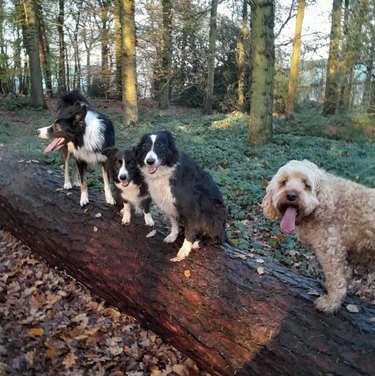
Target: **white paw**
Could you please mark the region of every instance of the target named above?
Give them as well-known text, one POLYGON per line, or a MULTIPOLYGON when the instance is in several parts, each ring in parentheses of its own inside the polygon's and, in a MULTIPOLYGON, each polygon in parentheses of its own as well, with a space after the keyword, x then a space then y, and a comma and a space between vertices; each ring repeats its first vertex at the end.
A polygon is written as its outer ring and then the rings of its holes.
POLYGON ((178 234, 171 233, 166 237, 164 238, 164 242, 167 243, 171 243, 176 242, 174 241, 178 238, 177 237, 178 234))
POLYGON ((72 187, 80 187, 80 182, 78 180, 74 180, 72 185, 74 186, 72 187))
POLYGON ((88 193, 86 192, 82 192, 81 195, 80 202, 80 206, 82 207, 88 204, 89 202, 88 193))
POLYGON ((339 309, 341 305, 342 300, 333 299, 328 295, 324 295, 316 299, 314 304, 317 309, 323 312, 328 313, 332 313, 339 309))
POLYGON ((64 184, 64 187, 63 185, 64 190, 68 190, 72 189, 72 185, 70 181, 66 181, 64 184))
POLYGON ((122 224, 125 225, 129 225, 130 223, 130 218, 125 218, 123 217, 121 221, 122 224))
POLYGON ((148 226, 154 226, 154 222, 152 218, 150 213, 145 213, 144 216, 145 224, 148 226))
POLYGON ((105 196, 106 202, 107 204, 114 205, 116 204, 116 202, 112 195, 107 195, 105 196))
POLYGON ((174 262, 178 262, 184 259, 190 254, 192 247, 192 243, 189 241, 185 239, 183 244, 178 253, 176 257, 171 259, 170 261, 174 262))

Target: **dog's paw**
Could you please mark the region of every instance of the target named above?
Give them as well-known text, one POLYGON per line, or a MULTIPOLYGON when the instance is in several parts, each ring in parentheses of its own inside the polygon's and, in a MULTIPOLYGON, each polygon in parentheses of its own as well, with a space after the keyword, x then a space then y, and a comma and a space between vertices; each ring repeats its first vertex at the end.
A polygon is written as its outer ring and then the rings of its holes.
POLYGON ((72 184, 74 188, 75 187, 78 187, 79 188, 81 184, 80 183, 78 180, 74 180, 72 184))
POLYGON ((122 218, 121 222, 122 224, 128 226, 126 225, 130 225, 131 221, 130 223, 130 218, 125 218, 127 219, 122 218))
POLYGON ((314 304, 316 308, 320 311, 327 313, 332 313, 339 309, 339 308, 341 304, 341 300, 332 299, 329 295, 324 295, 316 299, 314 304))
POLYGON ((145 224, 148 226, 154 226, 154 222, 152 218, 150 213, 145 213, 144 216, 145 224))
POLYGON ((64 184, 63 188, 65 189, 63 190, 70 190, 72 189, 72 185, 70 181, 66 181, 64 184))
POLYGON ((174 234, 172 233, 170 234, 164 238, 164 242, 167 243, 171 243, 175 242, 176 238, 177 240, 177 235, 179 234, 174 234))
POLYGON ((113 195, 106 195, 105 200, 106 198, 106 203, 111 205, 115 205, 116 203, 115 199, 111 196, 113 195))
POLYGON ((80 202, 80 206, 82 207, 88 204, 89 202, 89 200, 87 192, 85 192, 81 194, 80 202))

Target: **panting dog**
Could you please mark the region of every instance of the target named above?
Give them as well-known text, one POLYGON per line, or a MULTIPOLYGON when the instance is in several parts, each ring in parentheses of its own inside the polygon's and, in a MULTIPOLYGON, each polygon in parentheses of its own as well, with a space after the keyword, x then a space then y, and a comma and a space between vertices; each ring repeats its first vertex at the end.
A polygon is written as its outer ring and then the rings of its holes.
POLYGON ((181 261, 189 255, 193 245, 197 239, 197 235, 202 235, 214 242, 221 243, 227 241, 226 230, 226 208, 221 194, 218 187, 210 175, 188 156, 177 149, 171 133, 167 131, 160 131, 143 135, 136 148, 137 159, 144 177, 147 183, 152 200, 169 219, 171 223, 171 232, 164 240, 164 242, 171 243, 175 241, 179 233, 179 222, 183 225, 185 238, 183 244, 178 253, 171 261, 181 261))
POLYGON ((145 224, 149 226, 153 226, 154 222, 150 213, 151 199, 146 182, 141 173, 135 157, 135 153, 133 149, 121 150, 115 147, 111 147, 103 150, 102 154, 108 158, 105 164, 124 204, 122 211, 122 224, 130 224, 131 218, 131 208, 134 207, 135 212, 143 212, 145 224))
MULTIPOLYGON (((43 150, 45 154, 63 148, 67 149, 64 162, 65 170, 64 174, 66 180, 68 165, 68 157, 70 152, 75 157, 80 178, 80 186, 81 190, 80 205, 84 206, 89 202, 86 175, 87 165, 101 165, 102 171, 106 203, 114 205, 115 201, 112 195, 108 173, 103 166, 107 158, 101 152, 106 148, 114 145, 115 141, 115 134, 113 126, 110 120, 104 115, 88 108, 88 101, 77 91, 73 91, 60 98, 60 104, 58 113, 56 119, 51 126, 37 129, 37 133, 40 138, 46 139, 53 138, 52 142, 43 150)), ((69 185, 65 179, 64 187, 69 188, 69 185)))
POLYGON ((267 186, 266 193, 262 204, 265 215, 270 219, 280 219, 280 227, 283 232, 290 233, 296 229, 300 241, 311 246, 324 272, 327 294, 320 297, 316 300, 315 304, 318 309, 325 312, 332 312, 338 309, 346 296, 348 282, 354 265, 364 265, 370 271, 375 270, 375 189, 366 187, 343 178, 328 173, 308 160, 299 161, 293 160, 280 168, 267 186))

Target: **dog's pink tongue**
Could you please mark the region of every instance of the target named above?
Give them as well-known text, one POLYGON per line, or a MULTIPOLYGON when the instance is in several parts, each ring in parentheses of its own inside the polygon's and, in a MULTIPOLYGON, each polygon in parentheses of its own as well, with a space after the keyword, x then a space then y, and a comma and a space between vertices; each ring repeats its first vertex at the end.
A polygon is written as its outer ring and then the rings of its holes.
POLYGON ((54 150, 59 144, 62 140, 63 138, 59 137, 61 138, 56 138, 48 145, 47 146, 44 150, 44 154, 46 154, 54 150))
POLYGON ((149 165, 147 166, 148 172, 148 173, 152 174, 156 172, 157 168, 157 167, 153 165, 149 165))
POLYGON ((284 215, 280 223, 280 227, 281 231, 288 234, 294 231, 295 229, 295 224, 297 212, 296 208, 292 207, 288 207, 284 214, 284 215))

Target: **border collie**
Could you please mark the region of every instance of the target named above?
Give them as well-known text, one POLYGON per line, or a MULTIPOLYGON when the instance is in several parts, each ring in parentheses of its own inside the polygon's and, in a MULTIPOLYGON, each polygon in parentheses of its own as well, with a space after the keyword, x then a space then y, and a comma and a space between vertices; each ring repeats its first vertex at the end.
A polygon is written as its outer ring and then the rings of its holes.
POLYGON ((111 147, 103 150, 101 153, 107 157, 107 161, 105 162, 106 168, 110 175, 124 203, 124 207, 121 211, 123 224, 130 224, 131 218, 131 207, 134 207, 136 212, 143 212, 145 224, 149 226, 153 226, 154 222, 150 213, 151 199, 146 182, 145 181, 136 162, 135 153, 133 149, 124 150, 122 151, 115 147, 111 147))
POLYGON ((167 131, 144 134, 136 148, 137 158, 142 173, 148 185, 151 198, 159 208, 169 219, 171 223, 171 232, 164 240, 164 242, 171 243, 175 241, 179 232, 179 222, 183 223, 185 239, 175 258, 170 261, 180 261, 187 257, 192 249, 197 245, 196 239, 197 235, 202 235, 217 243, 223 243, 227 241, 226 230, 226 208, 221 194, 218 187, 210 175, 206 172, 184 153, 177 149, 171 133, 167 131))
MULTIPOLYGON (((115 135, 113 126, 110 120, 103 115, 88 108, 88 101, 79 92, 75 90, 61 97, 57 117, 51 126, 37 129, 38 136, 44 139, 53 138, 53 141, 45 148, 44 153, 47 154, 52 151, 65 147, 68 150, 64 152, 64 169, 65 183, 69 180, 68 169, 69 153, 72 153, 75 158, 80 178, 80 184, 81 192, 80 205, 84 206, 89 202, 86 177, 86 171, 89 164, 95 165, 97 164, 101 165, 104 185, 105 199, 108 204, 115 204, 110 185, 108 172, 104 169, 104 163, 107 158, 100 152, 107 147, 113 146, 115 142, 115 135)), ((64 185, 68 188, 70 184, 64 185)))

